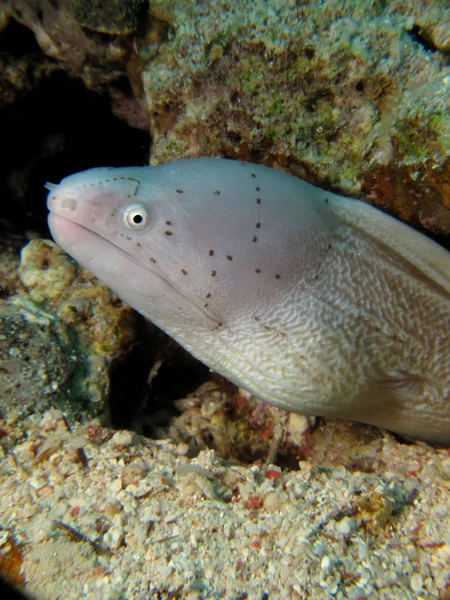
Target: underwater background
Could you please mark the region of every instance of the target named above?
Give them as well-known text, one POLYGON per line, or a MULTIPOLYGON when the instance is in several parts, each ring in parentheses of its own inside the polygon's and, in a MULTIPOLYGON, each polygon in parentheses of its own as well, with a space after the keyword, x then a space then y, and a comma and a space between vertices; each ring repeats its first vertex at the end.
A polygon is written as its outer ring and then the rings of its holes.
POLYGON ((8 0, 0 3, 0 194, 0 574, 34 599, 285 598, 389 599, 450 598, 450 456, 448 450, 408 441, 367 425, 288 414, 259 401, 215 375, 132 310, 52 242, 46 225, 45 184, 90 167, 157 164, 187 157, 217 156, 259 163, 285 171, 327 189, 368 201, 450 248, 450 9, 447 1, 288 0, 173 0, 90 2, 83 0, 8 0))

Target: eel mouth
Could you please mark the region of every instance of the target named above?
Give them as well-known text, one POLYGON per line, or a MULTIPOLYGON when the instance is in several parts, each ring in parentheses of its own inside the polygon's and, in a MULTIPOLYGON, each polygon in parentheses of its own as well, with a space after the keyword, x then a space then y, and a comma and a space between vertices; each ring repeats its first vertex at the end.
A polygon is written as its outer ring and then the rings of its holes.
MULTIPOLYGON (((100 234, 78 223, 51 211, 48 217, 48 222, 51 233, 56 243, 68 254, 102 281, 127 303, 133 307, 133 299, 148 300, 148 308, 153 302, 169 300, 176 306, 183 306, 194 317, 196 321, 209 322, 211 327, 215 327, 220 317, 196 303, 169 280, 148 261, 148 263, 138 259, 128 251, 118 246, 100 234), (126 280, 132 268, 137 272, 133 275, 139 281, 148 283, 141 286, 139 291, 133 291, 133 285, 126 286, 126 280), (103 266, 103 274, 98 272, 103 266), (126 287, 122 290, 119 283, 126 287)), ((139 308, 135 308, 149 319, 153 320, 151 312, 147 314, 139 308)))
MULTIPOLYGON (((86 257, 84 260, 94 263, 100 252, 110 253, 109 255, 118 253, 127 257, 130 261, 156 276, 161 278, 161 275, 146 265, 140 262, 130 253, 126 249, 121 248, 100 234, 78 223, 51 211, 48 217, 48 222, 51 233, 56 243, 67 253, 86 267, 91 268, 79 259, 79 255, 78 248, 88 250, 91 246, 95 245, 95 252, 89 253, 90 258, 86 257)), ((94 270, 91 271, 95 274, 94 270)))

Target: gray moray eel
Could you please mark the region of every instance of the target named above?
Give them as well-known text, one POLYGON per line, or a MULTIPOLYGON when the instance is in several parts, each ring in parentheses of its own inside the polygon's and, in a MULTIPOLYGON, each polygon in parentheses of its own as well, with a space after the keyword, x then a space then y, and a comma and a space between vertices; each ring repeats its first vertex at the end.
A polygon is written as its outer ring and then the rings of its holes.
POLYGON ((124 301, 160 327, 206 365, 260 398, 279 407, 309 415, 332 416, 364 422, 440 445, 450 445, 450 253, 418 232, 364 202, 325 191, 285 173, 259 165, 224 159, 199 158, 183 160, 151 167, 97 168, 66 177, 59 185, 48 184, 49 227, 57 244, 105 283, 124 301))

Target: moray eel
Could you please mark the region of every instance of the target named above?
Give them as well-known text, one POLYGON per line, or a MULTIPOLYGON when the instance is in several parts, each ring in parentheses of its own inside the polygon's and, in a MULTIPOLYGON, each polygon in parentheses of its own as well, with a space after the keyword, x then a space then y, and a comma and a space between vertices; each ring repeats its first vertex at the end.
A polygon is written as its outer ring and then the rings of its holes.
POLYGON ((124 301, 160 327, 206 365, 253 394, 281 408, 310 415, 357 420, 440 445, 450 445, 450 253, 411 228, 363 202, 328 192, 274 169, 238 161, 204 158, 183 160, 151 167, 97 168, 69 176, 58 185, 48 184, 49 227, 57 244, 109 286, 124 301))

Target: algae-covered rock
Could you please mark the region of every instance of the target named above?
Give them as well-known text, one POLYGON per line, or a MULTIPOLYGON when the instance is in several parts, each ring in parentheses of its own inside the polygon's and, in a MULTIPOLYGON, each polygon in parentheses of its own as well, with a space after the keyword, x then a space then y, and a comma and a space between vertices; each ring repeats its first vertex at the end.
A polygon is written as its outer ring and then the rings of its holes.
POLYGON ((134 318, 132 312, 119 301, 111 291, 73 261, 53 241, 33 240, 22 250, 19 270, 19 283, 7 303, 2 306, 2 333, 0 349, 0 360, 4 360, 5 374, 1 379, 3 399, 0 409, 25 404, 45 408, 55 405, 71 412, 82 409, 88 414, 103 413, 110 390, 109 368, 112 358, 129 345, 133 337, 134 318))
POLYGON ((90 0, 68 0, 66 4, 82 26, 94 31, 104 33, 121 35, 130 33, 134 31, 138 25, 138 20, 147 4, 147 0, 110 0, 106 2, 99 0, 94 1, 90 0))
POLYGON ((414 0, 382 2, 328 0, 322 3, 269 0, 247 0, 241 3, 214 1, 156 0, 150 4, 153 17, 170 28, 164 41, 145 46, 140 53, 149 60, 143 75, 154 139, 152 163, 190 156, 209 155, 253 160, 283 169, 351 195, 361 195, 412 223, 438 233, 450 234, 449 190, 450 172, 450 71, 446 38, 442 31, 449 31, 450 16, 444 0, 423 3, 414 0))
MULTIPOLYGON (((74 375, 79 364, 77 353, 68 329, 63 322, 28 302, 2 302, 0 306, 0 414, 1 418, 12 412, 17 415, 25 415, 31 412, 42 412, 50 408, 62 400, 66 411, 69 407, 70 389, 74 375)), ((74 403, 72 410, 80 409, 82 405, 74 403)))
POLYGON ((20 279, 24 286, 30 290, 30 297, 37 302, 41 302, 47 299, 53 299, 58 297, 66 287, 72 284, 76 277, 77 271, 77 267, 70 257, 51 241, 43 240, 35 240, 23 248, 21 252, 21 263, 18 271, 20 279))

